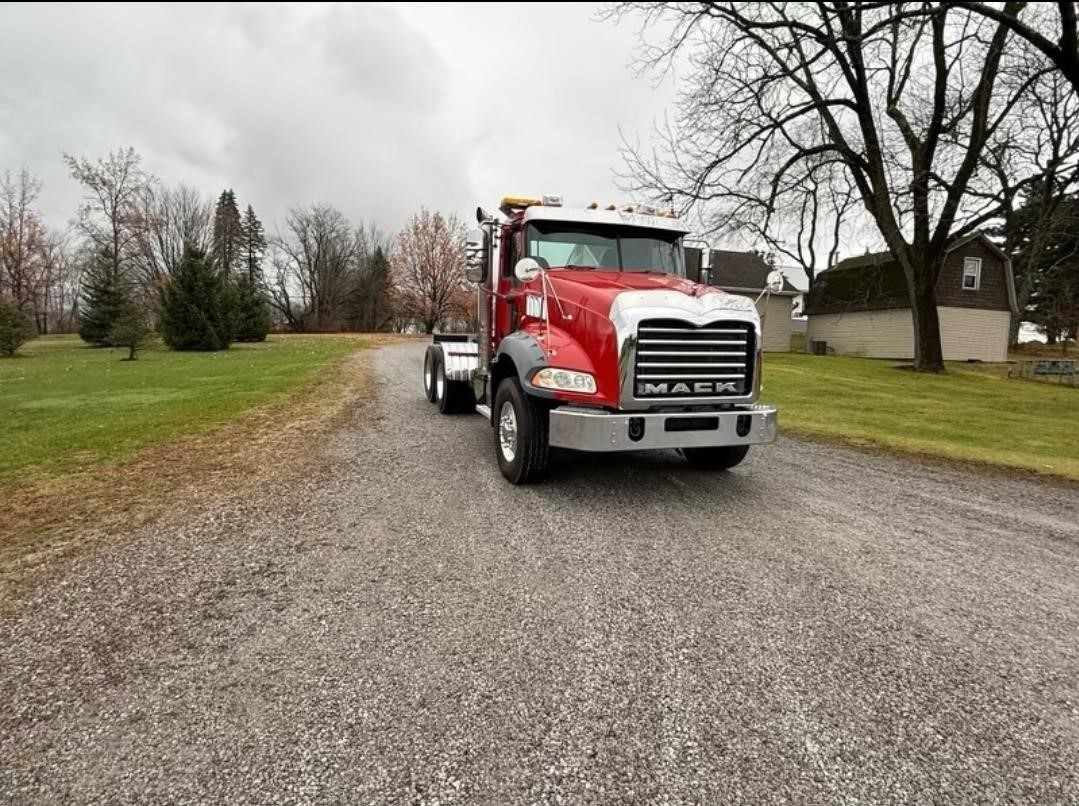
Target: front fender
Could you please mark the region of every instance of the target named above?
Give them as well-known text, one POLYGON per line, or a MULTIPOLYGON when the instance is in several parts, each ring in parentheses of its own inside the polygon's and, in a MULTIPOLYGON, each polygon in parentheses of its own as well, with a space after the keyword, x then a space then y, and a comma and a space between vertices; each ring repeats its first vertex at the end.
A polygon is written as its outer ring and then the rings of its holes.
POLYGON ((601 403, 600 394, 593 395, 549 390, 531 385, 531 378, 540 369, 550 366, 596 375, 591 359, 583 348, 568 332, 556 326, 548 327, 544 322, 529 322, 520 329, 502 340, 497 352, 498 359, 504 356, 513 361, 523 389, 531 395, 568 402, 601 403))

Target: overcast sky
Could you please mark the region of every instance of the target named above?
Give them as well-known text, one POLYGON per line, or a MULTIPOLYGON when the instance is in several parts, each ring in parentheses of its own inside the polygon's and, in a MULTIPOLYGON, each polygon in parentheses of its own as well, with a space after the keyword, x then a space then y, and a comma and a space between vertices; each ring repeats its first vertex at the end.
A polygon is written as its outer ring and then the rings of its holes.
POLYGON ((50 222, 59 226, 72 217, 81 193, 61 162, 62 151, 93 158, 130 144, 143 156, 145 168, 168 183, 186 182, 214 195, 229 185, 273 227, 289 206, 319 201, 334 204, 355 221, 371 221, 392 232, 421 204, 470 219, 477 204, 493 208, 503 194, 563 193, 571 204, 622 200, 611 171, 619 167, 619 126, 629 135, 646 137, 673 97, 671 83, 655 87, 653 78, 635 78, 631 66, 637 40, 636 26, 597 21, 589 4, 501 5, 196 6, 192 5, 61 6, 4 4, 0 6, 0 169, 26 166, 45 182, 40 205, 50 222))

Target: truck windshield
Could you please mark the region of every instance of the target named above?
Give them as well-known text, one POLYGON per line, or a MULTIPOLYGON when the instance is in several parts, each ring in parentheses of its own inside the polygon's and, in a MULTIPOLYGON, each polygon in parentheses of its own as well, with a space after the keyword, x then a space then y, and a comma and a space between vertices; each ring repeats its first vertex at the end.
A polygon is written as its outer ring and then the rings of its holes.
POLYGON ((545 221, 529 224, 527 228, 527 255, 540 259, 550 267, 572 267, 642 272, 651 271, 682 277, 686 276, 680 233, 659 231, 633 227, 591 227, 587 225, 545 221))

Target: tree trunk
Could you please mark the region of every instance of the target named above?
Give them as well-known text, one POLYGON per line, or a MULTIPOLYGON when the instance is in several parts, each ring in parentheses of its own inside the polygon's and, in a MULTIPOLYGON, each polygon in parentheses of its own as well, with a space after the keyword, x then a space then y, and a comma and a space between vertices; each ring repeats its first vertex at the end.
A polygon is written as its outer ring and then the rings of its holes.
POLYGON ((1019 343, 1019 337, 1021 326, 1032 292, 1032 285, 1030 276, 1028 272, 1017 290, 1017 306, 1020 312, 1012 316, 1009 335, 1009 346, 1017 346, 1019 343))
POLYGON ((914 341, 914 369, 923 372, 940 372, 944 371, 938 312, 933 285, 925 282, 923 278, 916 278, 911 292, 911 307, 914 341))
POLYGON ((435 325, 435 319, 424 319, 425 334, 429 335, 433 333, 435 325))

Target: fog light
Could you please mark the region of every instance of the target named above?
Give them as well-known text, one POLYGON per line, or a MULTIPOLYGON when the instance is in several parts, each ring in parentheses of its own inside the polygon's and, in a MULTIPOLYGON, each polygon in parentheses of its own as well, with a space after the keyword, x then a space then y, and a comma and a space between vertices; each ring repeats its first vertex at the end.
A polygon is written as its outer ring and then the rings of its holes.
POLYGON ((738 415, 736 423, 736 432, 738 436, 743 437, 747 436, 751 430, 752 420, 751 415, 738 415))
POLYGON ((630 440, 635 442, 639 441, 643 438, 645 430, 645 420, 641 417, 631 417, 628 422, 628 436, 630 440))

